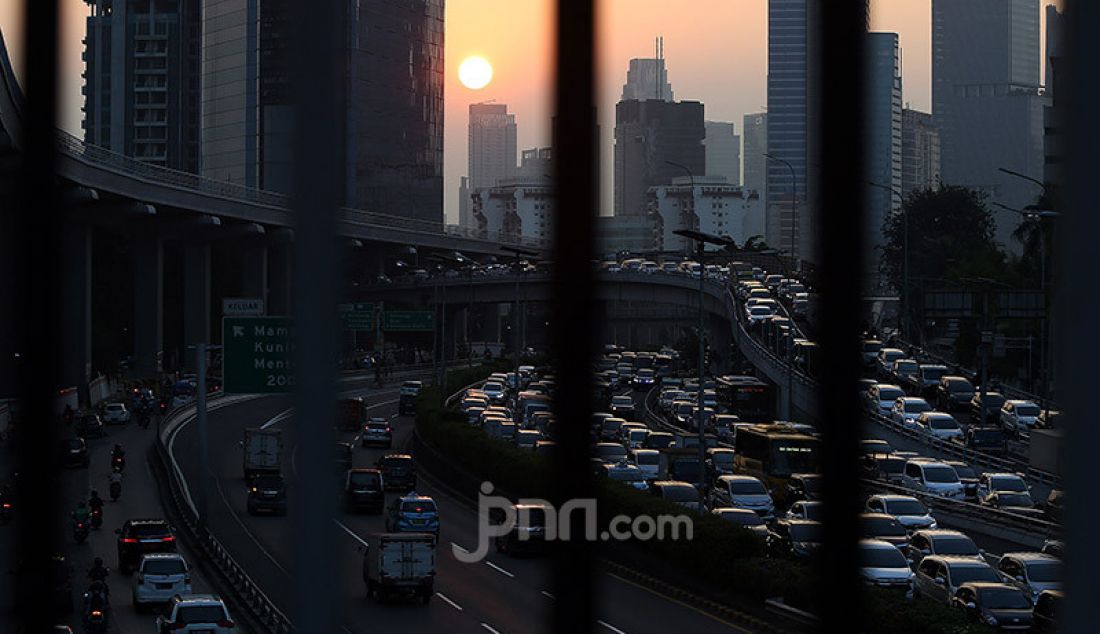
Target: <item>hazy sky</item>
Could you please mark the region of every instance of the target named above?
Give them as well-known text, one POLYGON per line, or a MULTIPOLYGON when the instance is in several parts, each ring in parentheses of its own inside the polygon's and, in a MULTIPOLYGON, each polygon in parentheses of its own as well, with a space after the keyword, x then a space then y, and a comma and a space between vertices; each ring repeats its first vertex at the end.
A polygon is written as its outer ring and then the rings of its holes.
MULTIPOLYGON (((630 57, 653 57, 655 36, 663 35, 670 82, 677 99, 703 101, 707 120, 733 121, 740 135, 742 114, 763 110, 766 103, 767 0, 604 0, 599 3, 598 73, 599 115, 601 125, 605 213, 609 213, 614 105, 620 95, 630 57)), ((468 104, 488 100, 506 103, 517 118, 519 148, 549 145, 552 92, 553 0, 446 0, 445 167, 444 197, 449 220, 457 221, 459 177, 466 174, 468 104), (482 90, 468 90, 457 81, 457 69, 462 60, 473 53, 486 57, 494 67, 494 80, 482 90)), ((931 0, 872 0, 872 30, 898 31, 902 50, 904 99, 913 109, 930 109, 930 40, 931 0)), ((82 0, 62 0, 61 102, 60 127, 80 135, 81 104, 82 40, 88 7, 82 0)), ((16 67, 22 64, 20 18, 22 0, 0 0, 0 24, 16 67)))

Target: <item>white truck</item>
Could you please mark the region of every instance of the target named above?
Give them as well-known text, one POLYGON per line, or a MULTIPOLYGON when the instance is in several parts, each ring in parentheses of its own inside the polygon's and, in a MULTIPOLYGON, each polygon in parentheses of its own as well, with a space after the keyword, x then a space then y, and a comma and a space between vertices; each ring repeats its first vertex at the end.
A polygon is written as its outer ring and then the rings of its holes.
POLYGON ((413 595, 427 605, 434 593, 436 538, 431 533, 378 533, 369 535, 366 542, 362 571, 368 597, 381 601, 395 595, 413 595))
POLYGON ((244 436, 241 444, 243 452, 243 469, 246 480, 250 480, 258 475, 265 474, 279 475, 281 471, 281 461, 282 447, 281 430, 273 429, 247 428, 244 432, 244 436))

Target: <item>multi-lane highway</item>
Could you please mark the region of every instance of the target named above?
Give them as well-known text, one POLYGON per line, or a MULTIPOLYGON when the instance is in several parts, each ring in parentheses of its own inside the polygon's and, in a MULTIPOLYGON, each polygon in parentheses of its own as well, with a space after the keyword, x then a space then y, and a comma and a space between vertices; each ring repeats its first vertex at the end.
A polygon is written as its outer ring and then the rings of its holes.
MULTIPOLYGON (((367 534, 384 530, 382 516, 341 514, 333 530, 345 555, 331 587, 343 597, 342 626, 346 632, 411 631, 497 632, 537 632, 547 630, 553 597, 548 563, 541 558, 512 558, 493 552, 480 564, 461 564, 452 554, 451 544, 473 551, 477 543, 477 513, 421 473, 417 492, 435 498, 442 522, 437 561, 436 597, 426 606, 414 603, 379 604, 366 598, 360 549, 367 534)), ((293 546, 290 517, 253 516, 246 513, 246 492, 238 443, 245 427, 277 426, 283 429, 289 510, 293 514, 295 498, 308 493, 297 489, 295 451, 298 428, 288 398, 268 396, 218 408, 209 414, 211 458, 209 524, 212 531, 276 605, 287 612, 291 602, 293 546)), ((664 631, 673 623, 678 630, 706 632, 743 632, 747 629, 614 575, 602 572, 597 578, 599 597, 597 615, 599 627, 608 632, 642 633, 664 631)), ((367 396, 371 415, 390 418, 394 429, 394 451, 406 446, 412 436, 413 418, 397 415, 396 389, 352 389, 348 395, 367 396)), ((197 461, 197 435, 194 424, 182 425, 171 446, 190 488, 196 486, 200 477, 197 461)), ((387 450, 355 448, 354 466, 370 466, 387 450)))

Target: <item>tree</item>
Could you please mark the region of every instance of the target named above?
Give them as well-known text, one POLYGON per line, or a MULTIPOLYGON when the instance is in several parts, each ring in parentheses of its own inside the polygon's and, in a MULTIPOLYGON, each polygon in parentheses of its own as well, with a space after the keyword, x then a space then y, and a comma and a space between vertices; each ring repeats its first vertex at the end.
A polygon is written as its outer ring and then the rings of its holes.
POLYGON ((753 235, 746 240, 743 249, 746 251, 762 251, 769 248, 762 235, 753 235))

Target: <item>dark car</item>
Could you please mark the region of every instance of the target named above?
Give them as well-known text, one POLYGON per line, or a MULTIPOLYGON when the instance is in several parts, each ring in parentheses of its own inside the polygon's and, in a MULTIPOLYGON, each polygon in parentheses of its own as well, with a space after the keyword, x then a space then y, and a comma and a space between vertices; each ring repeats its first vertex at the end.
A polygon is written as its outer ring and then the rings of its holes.
POLYGON ((90 462, 89 456, 86 443, 84 439, 80 437, 74 437, 60 441, 59 450, 59 454, 60 464, 64 467, 88 467, 90 462))
POLYGON ((999 424, 1000 411, 1006 399, 1000 392, 990 391, 986 392, 984 402, 981 393, 976 391, 970 402, 969 409, 974 422, 980 425, 988 423, 999 424))
POLYGON ((82 437, 89 437, 93 436, 99 438, 104 437, 106 433, 105 427, 98 414, 90 412, 77 413, 74 418, 73 429, 76 434, 82 437))
POLYGON ((416 414, 416 401, 423 386, 423 382, 410 380, 411 381, 404 381, 399 391, 399 402, 398 411, 400 415, 411 414, 416 414))
POLYGON ((125 522, 122 528, 116 530, 117 540, 118 570, 128 574, 137 564, 143 554, 161 552, 176 552, 175 538, 170 525, 164 519, 133 519, 125 522))
POLYGON ((818 474, 792 474, 788 482, 786 489, 786 501, 791 502, 801 500, 817 500, 821 499, 822 491, 823 477, 818 474))
POLYGON ((936 401, 941 411, 949 412, 968 408, 975 392, 973 384, 964 377, 951 375, 942 377, 936 389, 936 401))
POLYGON ((376 513, 381 513, 384 506, 384 482, 382 473, 379 469, 367 468, 357 468, 346 471, 343 495, 343 506, 346 510, 354 512, 361 511, 376 513))
POLYGON ((970 449, 984 453, 995 455, 1004 455, 1007 451, 1007 443, 1002 431, 995 427, 984 427, 971 425, 966 431, 963 437, 954 439, 958 442, 960 441, 963 445, 970 449))
POLYGON ((643 448, 652 449, 666 449, 675 445, 675 436, 668 432, 651 432, 643 442, 643 448))
POLYGON ((1061 603, 1064 597, 1062 590, 1047 590, 1041 591, 1034 605, 1033 612, 1033 632, 1052 633, 1059 631, 1058 622, 1058 617, 1061 612, 1061 603))
POLYGON ((282 515, 286 513, 287 508, 286 485, 281 475, 265 474, 254 477, 249 487, 247 502, 247 509, 250 514, 255 514, 261 511, 267 511, 282 515))
POLYGON ((955 469, 961 483, 963 484, 965 497, 972 500, 977 499, 978 495, 978 486, 979 474, 973 467, 963 461, 953 460, 946 460, 945 463, 955 469))
POLYGON ((904 477, 904 468, 906 461, 903 457, 887 454, 869 454, 861 457, 860 462, 861 471, 864 478, 889 482, 900 483, 904 477))
POLYGON ((767 552, 770 556, 797 559, 808 559, 818 552, 822 544, 822 525, 818 522, 809 520, 789 519, 779 519, 769 532, 766 541, 767 552))
POLYGON ((1049 494, 1044 507, 1046 517, 1049 521, 1056 522, 1061 522, 1063 513, 1064 491, 1057 489, 1052 489, 1049 494))
POLYGON ((377 461, 376 465, 381 471, 386 490, 412 491, 416 486, 417 480, 414 462, 410 454, 386 454, 377 461))
POLYGON ((344 442, 337 442, 334 449, 335 465, 336 472, 342 475, 347 471, 353 467, 353 448, 352 444, 344 442))
POLYGON ((885 541, 900 548, 906 547, 909 542, 909 535, 905 528, 895 517, 881 513, 860 513, 860 538, 865 539, 875 539, 885 541))
MULTIPOLYGON (((517 504, 512 507, 515 514, 515 521, 510 531, 495 538, 495 546, 497 551, 511 555, 530 552, 541 552, 546 546, 546 507, 539 504, 517 504)), ((498 513, 490 513, 490 523, 499 524, 503 523, 504 510, 492 509, 498 513)))
POLYGON ((965 610, 969 620, 1004 629, 1028 630, 1033 622, 1032 605, 1030 599, 1019 589, 1009 584, 984 582, 969 582, 960 585, 951 601, 952 606, 965 610))
POLYGON ((379 445, 388 448, 392 447, 392 428, 389 423, 385 418, 371 418, 364 426, 360 436, 361 446, 365 448, 370 446, 379 445))

